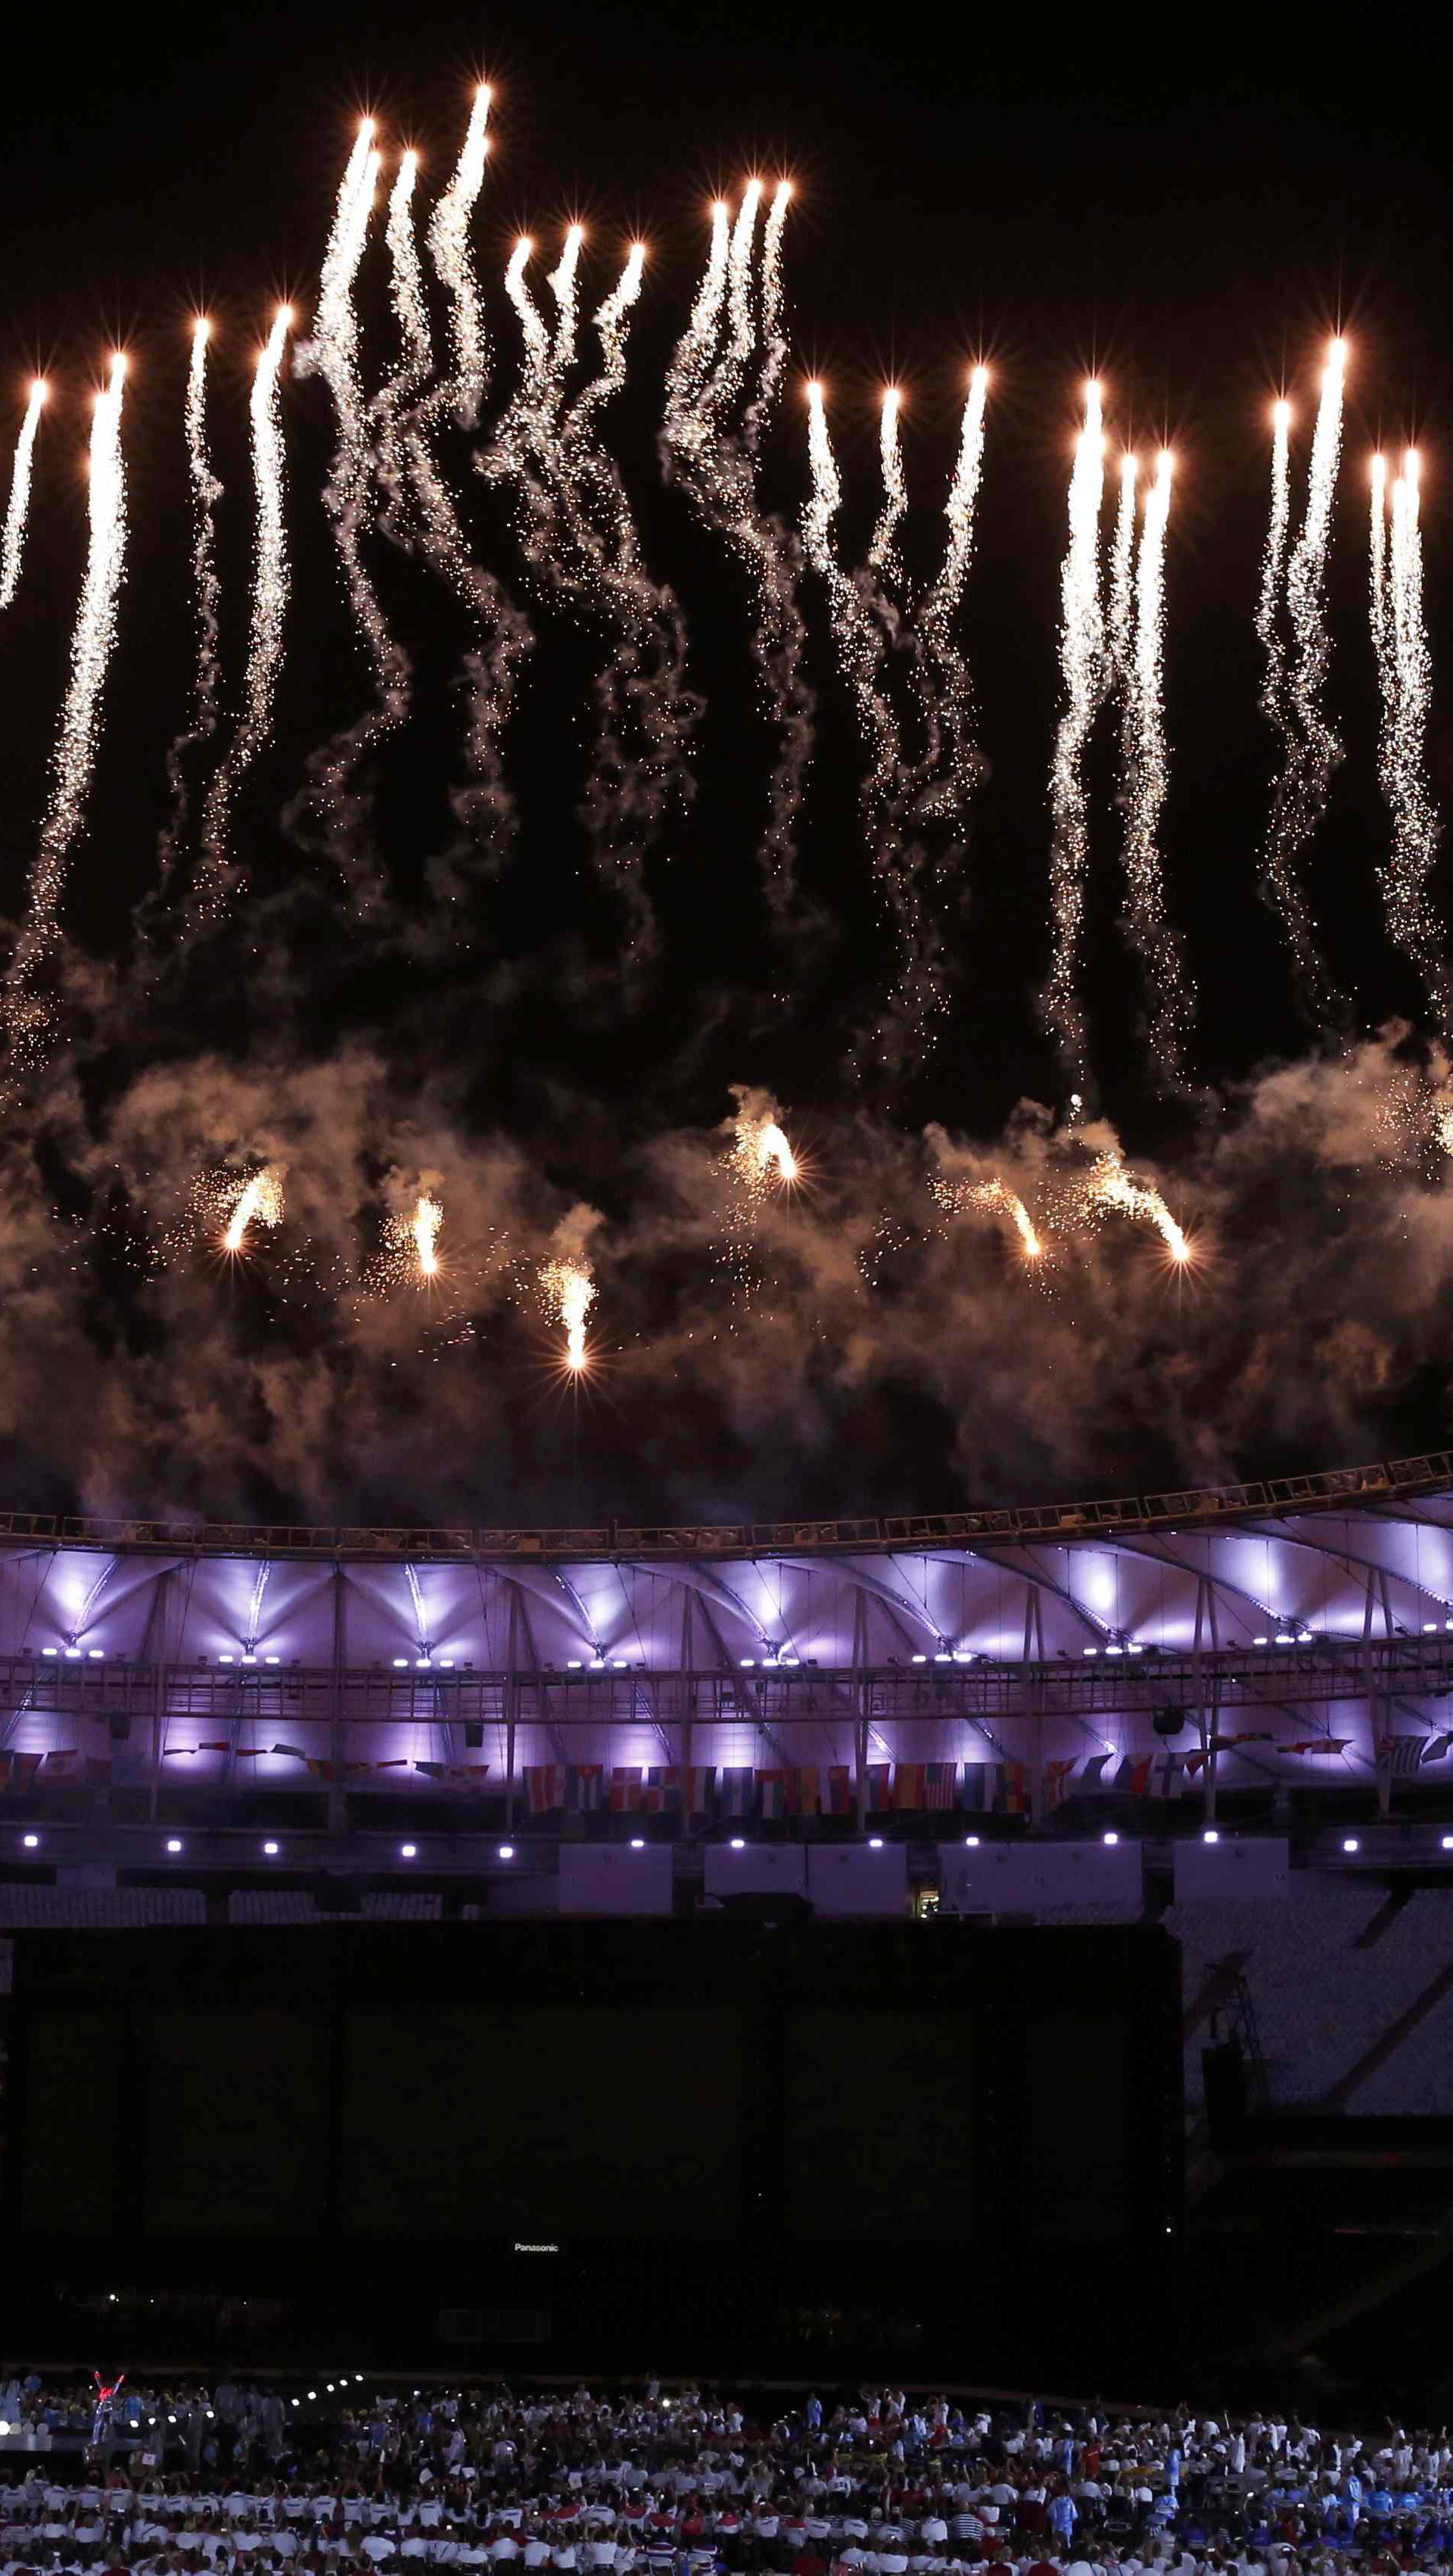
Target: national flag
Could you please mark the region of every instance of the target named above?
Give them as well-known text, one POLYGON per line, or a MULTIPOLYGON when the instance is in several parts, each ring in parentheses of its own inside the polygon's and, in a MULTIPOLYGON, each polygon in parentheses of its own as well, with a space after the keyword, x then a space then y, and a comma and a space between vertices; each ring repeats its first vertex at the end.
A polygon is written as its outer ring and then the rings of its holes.
POLYGON ((489 1774, 491 1766, 487 1763, 450 1766, 448 1775, 452 1781, 466 1787, 478 1788, 489 1774))
POLYGON ((76 1748, 52 1750, 44 1756, 46 1777, 68 1781, 85 1781, 94 1784, 110 1780, 110 1759, 84 1755, 76 1748))
POLYGON ((1186 1757, 1176 1752, 1167 1750, 1153 1762, 1151 1794, 1158 1799, 1169 1799, 1182 1795, 1186 1784, 1183 1775, 1186 1757))
POLYGON ((845 1816, 855 1813, 856 1804, 852 1767, 845 1765, 829 1766, 828 1779, 829 1814, 845 1816))
POLYGON ((1128 1757, 1121 1762, 1115 1774, 1114 1787, 1119 1794, 1142 1798, 1148 1794, 1154 1757, 1147 1755, 1140 1757, 1128 1757))
POLYGON ((718 1773, 717 1790, 719 1811, 725 1818, 746 1818, 752 1813, 755 1795, 755 1774, 750 1766, 721 1767, 718 1773))
POLYGON ((663 1765, 646 1769, 641 1796, 641 1812, 657 1815, 665 1811, 665 1769, 663 1765))
POLYGON ((39 1752, 2 1752, 0 1756, 0 1791, 23 1796, 30 1788, 44 1758, 39 1752))
POLYGON ((1211 1739, 1211 1749, 1219 1752, 1250 1743, 1270 1743, 1275 1741, 1271 1730, 1244 1730, 1229 1734, 1215 1734, 1211 1739))
POLYGON ((304 1749, 281 1743, 274 1743, 271 1748, 272 1754, 286 1756, 307 1762, 311 1759, 304 1749))
POLYGON ((1383 1738, 1378 1748, 1379 1760, 1385 1762, 1391 1773, 1397 1776, 1404 1776, 1415 1772, 1421 1765, 1429 1738, 1425 1736, 1405 1734, 1383 1738))
POLYGON ((233 1747, 234 1757, 239 1760, 257 1758, 262 1758, 269 1748, 257 1746, 233 1747))
POLYGON ((563 1766, 553 1764, 523 1766, 523 1779, 529 1811, 532 1815, 552 1812, 561 1806, 563 1794, 563 1766))
POLYGON ((1426 1743, 1423 1756, 1424 1765, 1444 1760, 1453 1741, 1453 1731, 1443 1731, 1430 1736, 1426 1743))
POLYGON ((330 1758, 302 1756, 311 1776, 330 1783, 336 1778, 336 1766, 330 1758))
POLYGON ((429 1760, 416 1760, 413 1765, 414 1769, 421 1774, 433 1780, 446 1780, 451 1776, 450 1767, 441 1762, 429 1760))
POLYGON ((821 1798, 820 1775, 818 1766, 800 1766, 796 1774, 797 1812, 806 1815, 817 1815, 821 1810, 821 1798))
POLYGON ((950 1811, 956 1808, 958 1801, 958 1766, 956 1762, 937 1762, 924 1765, 924 1804, 929 1811, 950 1811))
POLYGON ((1280 1748, 1283 1752, 1304 1756, 1334 1754, 1350 1749, 1352 1739, 1336 1739, 1329 1736, 1318 1736, 1313 1738, 1287 1743, 1280 1748))
POLYGON ((900 1763, 894 1766, 892 1789, 892 1807, 897 1812, 920 1811, 924 1805, 925 1781, 925 1765, 900 1763))
POLYGON ((1051 1812, 1061 1805, 1068 1794, 1075 1767, 1075 1757, 1053 1759, 1045 1766, 1044 1783, 1044 1797, 1046 1809, 1051 1812))
POLYGON ((760 1803, 760 1811, 764 1820, 781 1820, 795 1811, 795 1773, 785 1769, 761 1769, 755 1774, 760 1803))
POLYGON ((704 1815, 707 1811, 712 1779, 711 1769, 706 1766, 670 1766, 664 1774, 665 1793, 668 1812, 689 1817, 704 1815))
POLYGON ((566 1766, 564 1803, 568 1812, 594 1812, 601 1806, 604 1781, 603 1767, 600 1763, 566 1766))
POLYGON ((231 1739, 226 1739, 201 1740, 195 1749, 199 1752, 210 1752, 227 1753, 231 1748, 231 1739))
POLYGON ((1197 1749, 1188 1752, 1182 1757, 1187 1781, 1196 1779, 1209 1759, 1208 1752, 1197 1749))
POLYGON ((1079 1785, 1081 1792, 1092 1793, 1107 1791, 1113 1784, 1107 1773, 1111 1765, 1117 1762, 1117 1756, 1112 1752, 1105 1752, 1086 1759, 1081 1770, 1079 1785))
POLYGON ((885 1763, 867 1765, 866 1775, 867 1793, 867 1805, 870 1812, 879 1813, 887 1812, 891 1804, 891 1766, 885 1763))
POLYGON ((998 1766, 990 1762, 964 1763, 961 1803, 965 1810, 972 1813, 991 1812, 995 1804, 998 1781, 998 1766))
POLYGON ((638 1768, 613 1768, 609 1798, 610 1813, 638 1813, 641 1807, 642 1785, 642 1771, 638 1768))
POLYGON ((1030 1802, 1027 1766, 1022 1762, 1007 1760, 997 1766, 999 1777, 999 1804, 1003 1812, 1019 1814, 1028 1812, 1030 1802))

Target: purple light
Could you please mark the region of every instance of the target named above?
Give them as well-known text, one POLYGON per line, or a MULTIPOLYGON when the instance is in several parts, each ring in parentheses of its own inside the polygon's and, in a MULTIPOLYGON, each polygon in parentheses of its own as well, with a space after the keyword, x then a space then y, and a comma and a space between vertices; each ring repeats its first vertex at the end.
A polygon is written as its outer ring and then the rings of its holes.
POLYGON ((1105 1832, 1102 1836, 1102 1841, 1105 1846, 1110 1847, 1118 1846, 1120 1838, 1117 1832, 1112 1830, 1105 1832))
POLYGON ((279 1856, 279 1844, 274 1840, 265 1840, 262 1846, 264 1856, 271 1857, 279 1856))
POLYGON ((515 1846, 507 1844, 499 1847, 498 1857, 503 1861, 512 1860, 515 1855, 515 1846))
POLYGON ((742 1838, 732 1838, 730 1844, 730 1848, 735 1851, 740 1851, 746 1848, 745 1840, 742 1838))
POLYGON ((869 1839, 869 1850, 880 1850, 884 1847, 882 1837, 873 1837, 869 1839))
POLYGON ((178 1838, 168 1838, 166 1845, 166 1849, 169 1854, 175 1855, 180 1854, 183 1848, 182 1841, 178 1838))
POLYGON ((33 1850, 39 1847, 39 1835, 34 1832, 26 1832, 22 1838, 23 1847, 28 1850, 33 1850))
POLYGON ((417 1857, 417 1846, 412 1843, 406 1843, 401 1846, 401 1857, 406 1860, 412 1860, 417 1857))
POLYGON ((642 1850, 646 1847, 644 1838, 632 1838, 630 1844, 631 1849, 637 1851, 642 1850))

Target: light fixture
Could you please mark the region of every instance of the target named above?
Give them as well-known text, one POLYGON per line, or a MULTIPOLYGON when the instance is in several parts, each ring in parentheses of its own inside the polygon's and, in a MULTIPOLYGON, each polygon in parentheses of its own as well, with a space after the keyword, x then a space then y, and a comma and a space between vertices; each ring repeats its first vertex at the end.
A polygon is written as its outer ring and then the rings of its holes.
POLYGON ((408 1666, 408 1658, 401 1656, 397 1656, 392 1659, 393 1668, 399 1670, 406 1670, 408 1666))
POLYGON ((1357 1837, 1344 1837, 1341 1847, 1345 1854, 1356 1854, 1361 1847, 1357 1837))
POLYGON ((1425 1634, 1431 1634, 1436 1633, 1436 1623, 1432 1622, 1425 1622, 1421 1631, 1425 1634))
POLYGON ((1213 1845, 1218 1844, 1220 1837, 1216 1828, 1208 1828, 1203 1831, 1202 1838, 1204 1844, 1213 1845))
POLYGON ((881 1850, 883 1847, 883 1839, 880 1837, 873 1837, 869 1839, 869 1849, 874 1850, 881 1850))
POLYGON ((68 1645, 64 1650, 64 1659, 71 1660, 77 1660, 82 1659, 82 1650, 74 1645, 68 1645))
POLYGON ((87 1650, 87 1659, 92 1660, 104 1660, 104 1650, 97 1648, 92 1648, 87 1650))
POLYGON ((1084 1657, 1088 1659, 1096 1657, 1099 1651, 1097 1647, 1093 1646, 1086 1646, 1082 1651, 1084 1657))
POLYGON ((740 1659, 740 1668, 746 1670, 754 1669, 756 1660, 754 1657, 745 1657, 740 1659))
POLYGON ((240 1660, 242 1664, 250 1666, 257 1664, 257 1657, 255 1652, 249 1650, 242 1653, 240 1660))
POLYGON ((1123 1648, 1117 1644, 1109 1644, 1105 1650, 1107 1656, 1117 1657, 1123 1655, 1123 1648))
POLYGON ((1144 1651, 1143 1644, 1136 1642, 1130 1642, 1124 1651, 1133 1656, 1141 1655, 1144 1651))
POLYGON ((401 1846, 401 1857, 406 1860, 411 1860, 417 1857, 417 1847, 414 1843, 410 1842, 401 1846))
POLYGON ((638 1851, 646 1848, 644 1838, 632 1838, 629 1847, 633 1850, 638 1851))
POLYGON ((782 1666, 798 1667, 801 1659, 794 1653, 783 1653, 779 1659, 782 1666))
POLYGON ((744 1850, 746 1846, 744 1838, 732 1838, 730 1844, 731 1849, 737 1851, 744 1850))
POLYGON ((24 1834, 22 1838, 24 1849, 33 1850, 39 1847, 39 1835, 32 1831, 24 1834))
POLYGON ((969 1835, 964 1838, 965 1848, 976 1849, 980 1847, 980 1837, 976 1835, 969 1835))
POLYGON ((971 1651, 964 1649, 954 1649, 952 1659, 955 1664, 969 1664, 974 1660, 971 1651))
POLYGON ((53 1659, 57 1657, 59 1650, 53 1645, 51 1646, 44 1646, 41 1651, 43 1656, 47 1658, 53 1659))
POLYGON ((1253 1638, 1253 1644, 1258 1647, 1265 1647, 1269 1641, 1265 1635, 1258 1635, 1253 1638))
POLYGON ((183 1848, 181 1838, 173 1837, 167 1840, 166 1849, 168 1853, 173 1855, 180 1854, 183 1848))
POLYGON ((432 1658, 426 1654, 415 1659, 415 1670, 427 1670, 432 1668, 432 1658))
POLYGON ((269 1839, 264 1842, 262 1847, 264 1855, 268 1857, 276 1857, 279 1852, 279 1844, 274 1840, 269 1839))
POLYGON ((1441 1838, 1441 1848, 1446 1851, 1453 1851, 1453 1834, 1444 1834, 1441 1838))
POLYGON ((951 1653, 946 1650, 936 1652, 933 1659, 936 1664, 946 1664, 952 1661, 951 1653))
POLYGON ((439 1658, 439 1669, 452 1671, 455 1667, 455 1659, 451 1658, 439 1658))
POLYGON ((575 1658, 567 1660, 566 1670, 577 1671, 582 1668, 581 1659, 575 1658))
POLYGON ((515 1847, 510 1844, 499 1846, 498 1857, 503 1861, 510 1861, 515 1855, 515 1847))
POLYGON ((1108 1830, 1102 1834, 1102 1843, 1108 1847, 1118 1846, 1120 1838, 1118 1832, 1112 1830, 1108 1830))
POLYGON ((277 1666, 280 1662, 280 1657, 274 1653, 265 1654, 264 1661, 267 1666, 277 1666))
POLYGON ((220 1664, 231 1666, 236 1659, 233 1653, 229 1651, 220 1652, 218 1660, 220 1664))
POLYGON ((920 1652, 912 1655, 911 1662, 915 1665, 922 1665, 926 1663, 927 1659, 926 1654, 920 1652))

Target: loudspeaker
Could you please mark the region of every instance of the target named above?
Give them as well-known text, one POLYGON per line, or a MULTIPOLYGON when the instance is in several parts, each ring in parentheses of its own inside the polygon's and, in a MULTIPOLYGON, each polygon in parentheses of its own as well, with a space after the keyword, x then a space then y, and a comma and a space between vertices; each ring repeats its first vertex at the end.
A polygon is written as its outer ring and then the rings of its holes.
POLYGON ((465 1749, 474 1750, 482 1749, 484 1738, 484 1729, 483 1722, 478 1720, 473 1721, 465 1720, 463 1728, 465 1749))
POLYGON ((112 1742, 126 1742, 129 1738, 131 1729, 130 1712, 124 1709, 109 1711, 107 1719, 109 1736, 112 1742))

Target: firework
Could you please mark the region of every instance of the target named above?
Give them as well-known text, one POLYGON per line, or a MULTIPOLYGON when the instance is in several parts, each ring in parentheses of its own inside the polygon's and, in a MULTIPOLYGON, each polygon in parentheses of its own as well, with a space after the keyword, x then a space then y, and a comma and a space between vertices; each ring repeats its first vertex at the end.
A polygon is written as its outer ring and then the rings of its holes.
POLYGON ((1124 782, 1127 815, 1124 854, 1128 896, 1127 913, 1130 936, 1146 968, 1151 1058, 1163 1087, 1175 1091, 1184 1088, 1184 1047, 1192 1012, 1180 942, 1167 917, 1159 828, 1169 786, 1163 686, 1164 562, 1172 476, 1171 454, 1162 451, 1144 512, 1135 575, 1135 622, 1133 650, 1125 683, 1124 782))
POLYGON ((1322 819, 1333 769, 1342 750, 1324 710, 1330 655, 1325 596, 1332 509, 1341 441, 1346 349, 1340 340, 1332 342, 1324 372, 1314 433, 1303 527, 1285 562, 1285 604, 1291 632, 1290 654, 1273 641, 1280 562, 1284 556, 1289 522, 1286 406, 1279 404, 1274 415, 1273 496, 1258 622, 1269 654, 1263 702, 1283 741, 1283 764, 1276 783, 1262 878, 1265 892, 1282 919, 1299 994, 1308 1014, 1324 1023, 1339 1016, 1342 1002, 1322 959, 1298 865, 1322 819))
POLYGON ((1410 449, 1389 492, 1383 458, 1374 459, 1372 507, 1372 627, 1382 700, 1378 770, 1393 822, 1392 849, 1381 875, 1389 934, 1418 967, 1442 1032, 1448 1034, 1453 1003, 1439 917, 1429 892, 1441 825, 1427 779, 1426 744, 1431 692, 1431 665, 1423 611, 1418 456, 1410 449), (1390 561, 1386 539, 1386 509, 1391 504, 1390 561))
POLYGON ((1172 1261, 1179 1266, 1189 1263, 1192 1249, 1184 1232, 1171 1213, 1159 1191, 1153 1185, 1138 1183, 1128 1174, 1118 1150, 1108 1149, 1097 1156, 1084 1187, 1085 1214, 1092 1216, 1101 1210, 1114 1210, 1136 1221, 1152 1224, 1160 1234, 1172 1261))
POLYGON ((1086 750, 1104 686, 1104 658, 1098 563, 1098 530, 1104 478, 1101 388, 1094 380, 1086 388, 1084 424, 1077 440, 1069 493, 1069 538, 1062 571, 1060 642, 1062 705, 1050 777, 1052 958, 1042 1007, 1065 1068, 1082 1092, 1087 1086, 1085 1018, 1079 983, 1088 854, 1088 801, 1084 767, 1086 750))
POLYGON ((1124 692, 1122 701, 1127 707, 1132 700, 1126 684, 1130 679, 1133 649, 1134 549, 1138 462, 1133 452, 1127 451, 1121 458, 1119 496, 1113 545, 1107 643, 1110 665, 1124 692))
POLYGON ((712 208, 712 227, 707 265, 683 335, 666 374, 666 435, 672 447, 688 445, 693 434, 690 425, 695 399, 710 363, 725 298, 731 242, 730 211, 725 202, 717 199, 712 208))
POLYGON ((390 264, 390 298, 401 346, 400 365, 371 406, 378 421, 377 462, 379 481, 396 501, 401 497, 404 473, 400 412, 420 393, 432 367, 432 342, 413 218, 413 202, 418 170, 418 156, 412 149, 402 155, 389 200, 385 235, 390 264))
POLYGON ((52 764, 52 781, 30 884, 27 915, 13 955, 5 992, 4 1017, 13 1069, 35 1069, 46 1057, 54 1012, 45 980, 60 944, 59 913, 70 856, 83 828, 94 765, 102 696, 113 650, 126 535, 126 490, 120 433, 126 360, 119 351, 112 358, 109 385, 95 397, 89 464, 87 562, 71 647, 70 672, 52 764))
POLYGON ((881 510, 870 542, 867 563, 886 582, 898 582, 902 576, 902 565, 898 550, 898 531, 908 506, 900 433, 901 396, 897 388, 888 388, 882 396, 879 447, 883 494, 881 510))
POLYGON ((572 1375, 582 1373, 589 1363, 585 1336, 586 1322, 597 1293, 589 1263, 581 1255, 560 1257, 546 1264, 540 1280, 549 1308, 565 1332, 565 1366, 572 1375))
POLYGON ((437 1275, 439 1268, 437 1245, 443 1218, 443 1208, 432 1195, 420 1195, 409 1223, 409 1233, 415 1250, 419 1276, 424 1279, 430 1279, 437 1275))
POLYGON ((434 211, 427 233, 430 256, 449 299, 449 325, 453 371, 448 396, 460 428, 473 429, 486 385, 488 357, 480 295, 469 250, 470 225, 482 185, 489 146, 486 130, 491 101, 490 87, 482 84, 476 91, 465 138, 451 178, 434 211))
POLYGON ((734 1141, 727 1161, 752 1196, 760 1195, 771 1179, 788 1186, 800 1178, 800 1163, 783 1128, 777 1104, 767 1092, 752 1086, 735 1085, 732 1090, 738 1106, 730 1123, 734 1141))
POLYGON ((244 1251, 249 1230, 254 1224, 273 1230, 281 1224, 284 1212, 283 1182, 285 1176, 281 1165, 268 1165, 255 1172, 243 1185, 233 1201, 222 1238, 223 1250, 234 1255, 244 1251))
POLYGON ((48 386, 39 378, 32 383, 13 458, 11 484, 0 547, 0 611, 11 605, 20 576, 32 481, 34 449, 40 416, 48 396, 48 386))
POLYGON ((976 739, 973 697, 968 664, 955 633, 972 555, 977 500, 982 473, 988 370, 976 365, 971 374, 956 466, 945 508, 948 532, 943 562, 922 603, 917 619, 914 672, 928 748, 918 783, 919 810, 928 813, 948 807, 960 829, 984 767, 976 739))
POLYGON ((984 1182, 965 1185, 958 1198, 957 1204, 982 1209, 1005 1216, 1011 1223, 1024 1258, 1036 1263, 1044 1253, 1043 1241, 1022 1198, 998 1175, 984 1182))
POLYGON ((238 785, 268 738, 273 698, 281 663, 290 584, 284 518, 284 457, 279 396, 282 363, 293 318, 290 307, 279 307, 255 370, 250 397, 251 442, 255 513, 250 619, 240 718, 228 755, 214 771, 203 806, 200 859, 191 900, 193 918, 205 918, 219 909, 226 890, 228 828, 238 785))

